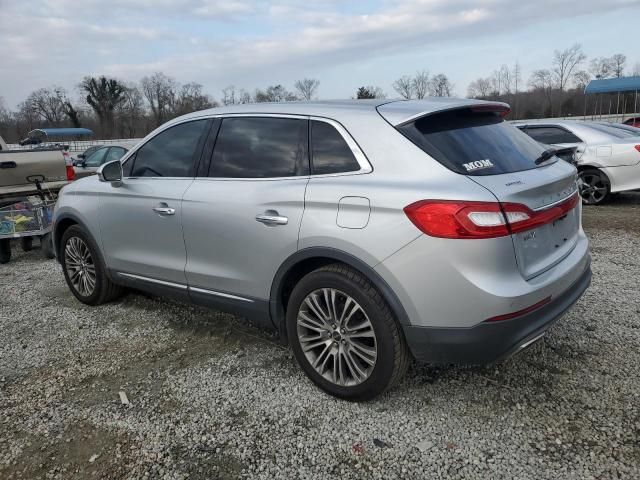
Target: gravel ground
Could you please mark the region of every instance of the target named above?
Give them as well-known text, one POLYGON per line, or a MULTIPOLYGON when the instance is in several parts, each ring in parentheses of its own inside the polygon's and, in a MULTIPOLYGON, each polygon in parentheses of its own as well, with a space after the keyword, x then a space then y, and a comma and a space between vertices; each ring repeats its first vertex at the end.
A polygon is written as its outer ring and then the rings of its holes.
POLYGON ((10 264, 0 266, 0 479, 71 478, 422 478, 464 478, 599 479, 640 477, 640 294, 640 195, 627 194, 608 206, 585 208, 585 226, 592 242, 594 281, 585 295, 540 343, 503 364, 484 368, 438 368, 414 365, 400 386, 373 402, 357 404, 334 400, 313 387, 298 369, 289 350, 234 316, 176 304, 132 293, 115 303, 92 309, 79 304, 69 292, 56 261, 43 261, 37 252, 15 252, 10 264), (123 391, 131 403, 123 405, 118 394, 123 391))

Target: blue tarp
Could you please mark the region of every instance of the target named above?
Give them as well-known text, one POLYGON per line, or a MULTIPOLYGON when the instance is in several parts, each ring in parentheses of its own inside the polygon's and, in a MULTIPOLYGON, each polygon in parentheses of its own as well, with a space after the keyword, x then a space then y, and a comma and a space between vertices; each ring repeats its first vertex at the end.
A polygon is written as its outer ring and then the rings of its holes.
POLYGON ((640 91, 640 76, 635 76, 631 77, 626 77, 594 80, 590 81, 585 90, 585 94, 610 93, 636 91, 640 91))
POLYGON ((46 128, 42 129, 36 129, 29 132, 28 137, 44 136, 49 137, 66 137, 87 136, 91 136, 95 133, 91 130, 86 128, 46 128))

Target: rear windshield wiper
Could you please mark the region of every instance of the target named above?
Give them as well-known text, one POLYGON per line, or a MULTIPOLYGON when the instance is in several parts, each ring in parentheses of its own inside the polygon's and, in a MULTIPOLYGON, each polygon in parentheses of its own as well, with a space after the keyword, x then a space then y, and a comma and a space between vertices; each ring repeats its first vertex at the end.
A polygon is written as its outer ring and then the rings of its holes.
POLYGON ((557 151, 557 150, 552 148, 544 151, 534 162, 537 166, 544 162, 556 155, 557 151))

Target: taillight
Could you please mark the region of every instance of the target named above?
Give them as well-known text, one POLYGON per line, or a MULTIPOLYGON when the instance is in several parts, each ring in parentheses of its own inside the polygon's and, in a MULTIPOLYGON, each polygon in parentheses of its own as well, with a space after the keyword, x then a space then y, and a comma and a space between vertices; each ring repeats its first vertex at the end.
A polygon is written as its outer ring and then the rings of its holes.
POLYGON ((640 151, 640 145, 635 145, 634 149, 635 148, 639 153, 640 151))
POLYGON ((73 166, 67 165, 66 168, 66 176, 68 181, 73 181, 75 177, 75 172, 73 166))
POLYGON ((556 220, 564 216, 578 204, 578 197, 577 192, 569 199, 552 207, 536 212, 521 204, 509 203, 427 200, 418 201, 404 208, 406 216, 423 232, 433 237, 457 239, 479 239, 500 237, 533 229, 556 220))
POLYGON ((484 321, 486 323, 497 322, 511 319, 525 315, 541 308, 550 302, 553 297, 549 296, 537 303, 521 310, 513 312, 492 317, 484 321))

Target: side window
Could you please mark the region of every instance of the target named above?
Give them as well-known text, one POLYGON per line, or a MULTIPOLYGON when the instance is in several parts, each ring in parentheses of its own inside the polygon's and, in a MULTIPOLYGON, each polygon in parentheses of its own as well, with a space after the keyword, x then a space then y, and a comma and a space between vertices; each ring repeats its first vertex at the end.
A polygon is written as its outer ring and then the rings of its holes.
POLYGON ((108 149, 109 148, 100 148, 88 156, 85 160, 85 167, 97 167, 102 164, 108 149))
POLYGON ((126 152, 125 148, 119 147, 111 147, 104 160, 103 163, 112 162, 110 161, 118 160, 123 157, 126 152))
POLYGON ((338 131, 333 126, 328 123, 319 121, 312 121, 311 143, 313 174, 325 174, 358 171, 360 167, 351 149, 338 131))
POLYGON ((307 145, 308 121, 289 118, 265 117, 233 117, 223 119, 214 149, 208 177, 237 178, 263 178, 308 175, 309 171, 307 145))
POLYGON ((580 139, 572 133, 559 127, 527 127, 525 131, 528 135, 538 142, 546 144, 578 143, 582 143, 580 139))
POLYGON ((180 124, 163 131, 144 144, 136 153, 135 157, 126 163, 133 161, 130 176, 139 177, 186 177, 193 176, 194 157, 201 137, 205 130, 208 120, 198 120, 180 124))

